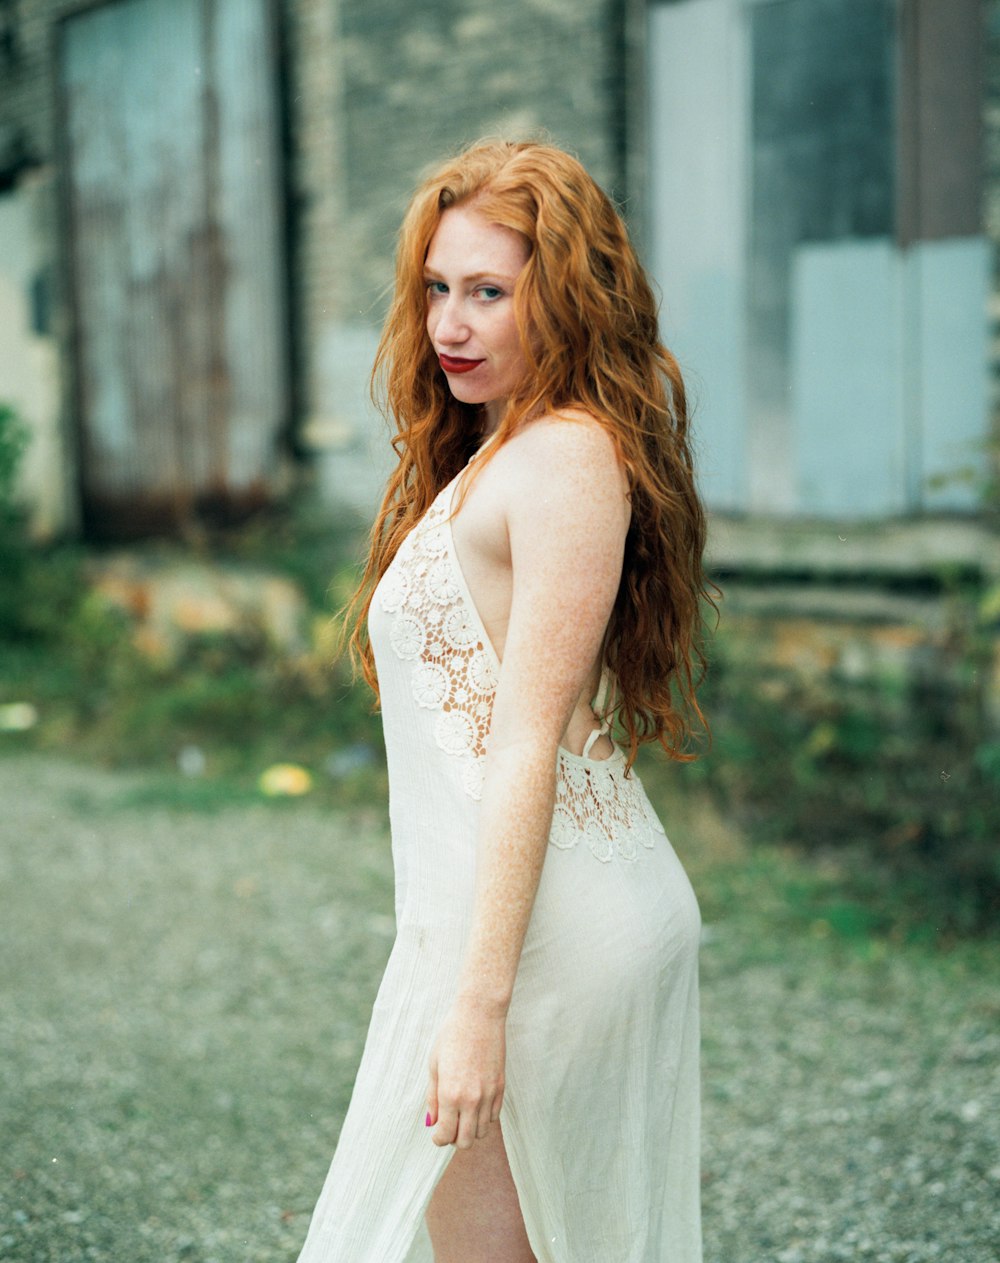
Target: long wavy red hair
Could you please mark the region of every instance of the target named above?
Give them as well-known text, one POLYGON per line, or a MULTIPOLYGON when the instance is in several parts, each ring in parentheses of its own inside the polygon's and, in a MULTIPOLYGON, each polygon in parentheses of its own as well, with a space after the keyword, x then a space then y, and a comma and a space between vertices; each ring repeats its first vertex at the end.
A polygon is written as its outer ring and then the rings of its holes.
POLYGON ((585 408, 610 434, 628 478, 632 513, 621 580, 606 636, 604 660, 616 678, 615 709, 632 764, 640 744, 657 740, 673 759, 693 759, 692 743, 707 727, 694 692, 704 670, 702 601, 712 599, 701 568, 706 522, 694 481, 685 388, 675 358, 659 341, 656 300, 615 207, 575 158, 552 146, 538 143, 482 142, 442 165, 417 189, 399 236, 394 295, 375 360, 372 395, 397 428, 392 443, 398 459, 372 532, 370 551, 360 586, 348 610, 351 649, 362 674, 377 694, 378 685, 365 623, 373 592, 399 547, 439 493, 465 465, 484 437, 479 409, 453 399, 426 332, 425 257, 440 218, 449 207, 474 200, 478 213, 525 236, 531 251, 515 287, 514 304, 529 372, 509 401, 484 463, 526 421, 567 408, 585 408))

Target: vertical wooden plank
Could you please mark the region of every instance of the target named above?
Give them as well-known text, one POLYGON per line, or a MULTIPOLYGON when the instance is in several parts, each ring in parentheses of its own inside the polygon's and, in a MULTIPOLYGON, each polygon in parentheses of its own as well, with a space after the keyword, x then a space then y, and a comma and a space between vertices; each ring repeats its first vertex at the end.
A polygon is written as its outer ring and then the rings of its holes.
POLYGON ((755 511, 793 510, 800 471, 795 468, 796 422, 790 403, 796 367, 791 361, 793 264, 801 244, 892 237, 894 202, 892 113, 894 85, 892 72, 893 10, 887 0, 778 0, 748 7, 752 70, 750 207, 747 275, 749 461, 750 505, 755 511))
POLYGON ((899 29, 901 77, 897 126, 899 207, 898 232, 901 243, 979 235, 982 229, 983 155, 983 104, 985 85, 985 17, 981 0, 901 0, 899 29))
POLYGON ((269 19, 269 4, 260 0, 215 0, 217 10, 214 73, 220 107, 218 214, 227 253, 228 275, 224 321, 225 360, 239 369, 232 374, 226 465, 230 487, 250 488, 262 470, 274 465, 276 436, 286 427, 288 406, 286 319, 284 291, 279 124, 272 69, 275 57, 273 26, 269 19))
POLYGON ((914 291, 919 295, 918 342, 914 359, 919 374, 920 416, 920 508, 938 510, 973 510, 980 508, 988 470, 986 442, 989 431, 989 393, 987 304, 992 270, 992 247, 985 237, 967 237, 917 243, 908 252, 907 266, 915 273, 914 291))
POLYGON ((791 390, 798 511, 807 515, 831 515, 841 517, 872 517, 904 511, 904 448, 900 310, 900 260, 891 239, 803 244, 794 253, 791 304, 791 390))
POLYGON ((989 427, 989 356, 987 296, 993 261, 983 230, 982 104, 985 87, 985 19, 982 0, 902 0, 900 29, 902 78, 898 127, 900 201, 898 235, 906 251, 907 289, 911 306, 908 322, 909 350, 910 497, 913 508, 970 511, 979 507, 988 471, 985 448, 989 427))
POLYGON ((679 358, 694 403, 701 486, 710 507, 735 511, 746 507, 746 417, 744 391, 744 184, 747 87, 738 7, 730 0, 686 0, 682 3, 651 6, 649 18, 649 86, 650 204, 648 215, 651 267, 662 293, 661 325, 664 339, 679 358))

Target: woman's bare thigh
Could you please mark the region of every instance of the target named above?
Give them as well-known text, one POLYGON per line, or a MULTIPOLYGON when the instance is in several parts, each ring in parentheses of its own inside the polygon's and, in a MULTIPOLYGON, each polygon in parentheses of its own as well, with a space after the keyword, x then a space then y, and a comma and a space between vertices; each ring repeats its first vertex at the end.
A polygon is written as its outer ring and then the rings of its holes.
POLYGON ((426 1220, 434 1251, 435 1263, 535 1263, 526 1232, 499 1125, 493 1124, 486 1138, 475 1142, 470 1149, 456 1151, 435 1190, 427 1211, 426 1220))

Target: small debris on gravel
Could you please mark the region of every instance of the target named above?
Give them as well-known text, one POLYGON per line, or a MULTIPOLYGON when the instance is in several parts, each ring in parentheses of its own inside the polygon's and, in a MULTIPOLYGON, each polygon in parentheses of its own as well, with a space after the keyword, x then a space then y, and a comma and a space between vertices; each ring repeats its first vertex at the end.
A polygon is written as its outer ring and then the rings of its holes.
MULTIPOLYGON (((6 1090, 1 1095, 0 1260, 11 1263, 290 1263, 300 1246, 336 1140, 392 934, 392 877, 386 827, 373 812, 332 814, 308 799, 215 807, 210 813, 141 803, 143 778, 35 754, 0 759, 0 886, 7 896, 0 924, 0 1055, 6 1090)), ((996 1263, 1000 1256, 1000 951, 996 942, 964 943, 948 951, 796 930, 774 912, 775 890, 750 873, 737 909, 707 924, 702 950, 703 1056, 703 1195, 705 1263, 996 1263)), ((718 879, 710 865, 695 865, 695 886, 707 896, 718 879)))

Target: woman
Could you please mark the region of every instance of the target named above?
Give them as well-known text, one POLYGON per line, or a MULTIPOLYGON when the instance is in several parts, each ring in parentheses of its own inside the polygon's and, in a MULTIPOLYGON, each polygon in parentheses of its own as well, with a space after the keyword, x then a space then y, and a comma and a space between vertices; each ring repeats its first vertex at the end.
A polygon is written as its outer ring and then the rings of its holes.
POLYGON ((700 716, 692 689, 699 651, 703 515, 693 484, 683 386, 674 361, 657 340, 656 305, 617 212, 576 160, 549 145, 489 143, 475 146, 437 171, 416 193, 401 231, 394 299, 378 354, 399 460, 375 526, 353 642, 369 682, 380 690, 389 768, 398 934, 374 1012, 355 1092, 300 1263, 386 1263, 418 1257, 424 1212, 437 1263, 695 1263, 699 1260, 697 902, 631 766, 640 742, 655 740, 681 759, 700 716), (627 755, 608 735, 613 716, 625 736, 627 755))

